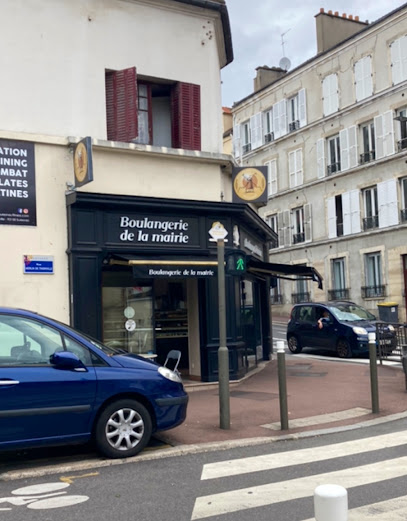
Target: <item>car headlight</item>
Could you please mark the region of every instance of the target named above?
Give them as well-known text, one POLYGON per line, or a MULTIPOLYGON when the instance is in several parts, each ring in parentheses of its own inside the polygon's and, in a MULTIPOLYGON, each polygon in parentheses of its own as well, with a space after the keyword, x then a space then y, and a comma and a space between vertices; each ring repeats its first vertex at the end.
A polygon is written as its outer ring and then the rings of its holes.
POLYGON ((394 332, 395 329, 393 325, 389 324, 391 325, 388 325, 388 330, 392 332, 394 332))
POLYGON ((181 383, 182 383, 182 381, 179 375, 175 372, 166 367, 162 366, 158 367, 158 371, 163 377, 168 379, 174 382, 181 383))
POLYGON ((358 335, 366 335, 368 334, 366 329, 361 327, 353 327, 353 332, 358 335))

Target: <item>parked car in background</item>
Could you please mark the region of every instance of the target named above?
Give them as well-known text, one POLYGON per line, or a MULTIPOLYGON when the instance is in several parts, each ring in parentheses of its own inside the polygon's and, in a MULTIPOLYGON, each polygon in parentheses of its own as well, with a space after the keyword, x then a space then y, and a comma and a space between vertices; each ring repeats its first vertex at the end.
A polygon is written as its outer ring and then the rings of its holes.
POLYGON ((84 443, 92 439, 101 453, 110 458, 122 458, 137 455, 148 443, 153 432, 172 428, 182 423, 186 416, 188 398, 178 373, 140 356, 110 348, 66 325, 29 311, 0 307, 0 449, 14 449, 73 443, 84 443))
MULTIPOLYGON (((335 351, 340 358, 347 358, 357 354, 364 355, 369 353, 368 333, 376 333, 376 317, 366 309, 352 302, 344 301, 333 301, 331 302, 307 302, 298 304, 293 307, 287 327, 287 340, 289 350, 293 353, 300 353, 304 347, 326 349, 335 351)), ((396 338, 393 325, 388 324, 380 341, 383 352, 390 353, 396 346, 396 338)))

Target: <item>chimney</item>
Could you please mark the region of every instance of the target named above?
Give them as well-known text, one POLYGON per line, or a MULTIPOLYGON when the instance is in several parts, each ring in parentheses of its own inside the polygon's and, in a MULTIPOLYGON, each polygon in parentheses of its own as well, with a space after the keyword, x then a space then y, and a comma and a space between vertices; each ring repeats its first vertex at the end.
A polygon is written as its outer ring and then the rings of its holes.
POLYGON ((286 71, 278 67, 271 67, 265 66, 260 66, 256 68, 256 76, 254 79, 254 93, 258 92, 258 91, 267 86, 273 83, 279 79, 286 74, 286 71))
POLYGON ((354 16, 351 14, 344 13, 340 16, 338 11, 329 10, 327 13, 322 7, 319 13, 315 17, 316 21, 317 43, 317 52, 320 53, 334 47, 345 40, 349 37, 357 33, 369 24, 368 21, 362 23, 359 19, 359 16, 354 16))

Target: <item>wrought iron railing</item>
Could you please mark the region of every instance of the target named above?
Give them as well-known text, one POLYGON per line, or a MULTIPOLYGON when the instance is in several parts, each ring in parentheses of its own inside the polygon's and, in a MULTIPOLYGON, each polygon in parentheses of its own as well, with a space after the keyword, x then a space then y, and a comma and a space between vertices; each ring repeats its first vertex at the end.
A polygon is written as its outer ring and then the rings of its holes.
POLYGON ((293 293, 291 294, 292 302, 295 304, 302 302, 306 302, 310 300, 310 293, 308 292, 305 292, 301 293, 293 293))
POLYGON ((293 244, 301 243, 305 241, 305 236, 304 232, 300 232, 302 233, 293 234, 293 244))
POLYGON ((401 212, 401 222, 407 222, 407 209, 402 209, 401 212))
POLYGON ((251 151, 251 143, 247 143, 242 146, 242 150, 243 154, 245 154, 251 151))
POLYGON ((338 300, 349 299, 349 293, 350 295, 349 289, 345 288, 341 288, 343 289, 334 289, 328 290, 328 300, 338 300))
POLYGON ((407 148, 407 138, 404 138, 400 140, 397 142, 398 149, 398 153, 399 152, 407 148))
POLYGON ((372 229, 378 228, 379 224, 379 220, 378 215, 375 215, 364 218, 363 219, 363 227, 364 231, 366 231, 372 229))
POLYGON ((362 164, 375 160, 375 150, 370 151, 366 152, 360 154, 360 163, 362 164))
POLYGON ((272 294, 270 298, 271 298, 271 304, 274 305, 279 304, 283 304, 283 296, 280 294, 272 294))
POLYGON ((375 285, 373 286, 369 286, 361 287, 361 290, 362 298, 384 297, 386 293, 386 286, 384 285, 375 285))
POLYGON ((327 165, 327 174, 330 175, 335 174, 333 173, 339 172, 341 167, 341 163, 340 162, 336 162, 329 165, 327 165))

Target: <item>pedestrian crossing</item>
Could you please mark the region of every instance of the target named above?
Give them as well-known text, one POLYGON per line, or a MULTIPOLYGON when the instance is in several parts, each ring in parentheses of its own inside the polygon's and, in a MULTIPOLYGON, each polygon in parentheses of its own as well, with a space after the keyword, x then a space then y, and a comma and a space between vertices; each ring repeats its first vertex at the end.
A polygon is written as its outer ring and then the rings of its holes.
MULTIPOLYGON (((273 507, 283 502, 313 498, 315 488, 322 484, 333 484, 342 486, 347 489, 350 497, 352 487, 371 485, 384 481, 407 476, 407 457, 404 451, 391 450, 388 459, 375 461, 374 452, 384 449, 399 449, 407 444, 407 433, 403 431, 316 447, 216 462, 204 465, 200 481, 207 483, 214 482, 216 492, 196 498, 192 514, 191 521, 221 516, 262 507, 273 507), (257 485, 222 491, 222 481, 227 479, 230 484, 230 478, 246 476, 246 483, 250 481, 250 475, 281 469, 278 475, 284 476, 282 469, 315 463, 324 463, 331 469, 335 466, 340 469, 303 476, 307 468, 303 466, 296 474, 295 469, 287 475, 293 479, 283 478, 279 481, 275 481, 276 472, 270 482, 257 485), (369 456, 364 463, 358 466, 344 467, 343 463, 335 465, 336 460, 340 461, 345 457, 353 457, 357 455, 365 455, 369 456)), ((349 510, 349 521, 398 521, 407 519, 407 495, 388 500, 381 501, 349 510)), ((304 519, 304 521, 314 521, 314 518, 304 519)), ((254 483, 259 482, 253 478, 254 483)))

